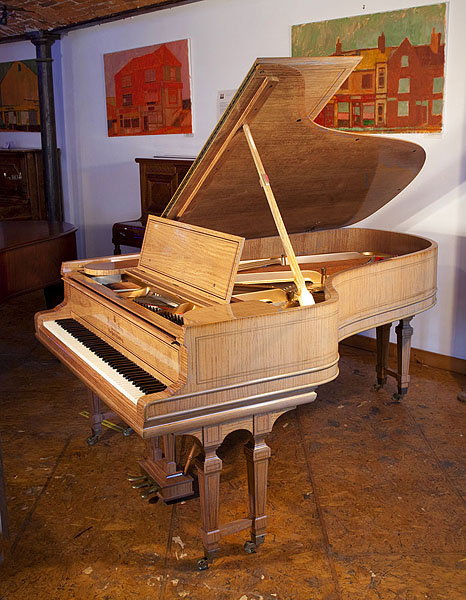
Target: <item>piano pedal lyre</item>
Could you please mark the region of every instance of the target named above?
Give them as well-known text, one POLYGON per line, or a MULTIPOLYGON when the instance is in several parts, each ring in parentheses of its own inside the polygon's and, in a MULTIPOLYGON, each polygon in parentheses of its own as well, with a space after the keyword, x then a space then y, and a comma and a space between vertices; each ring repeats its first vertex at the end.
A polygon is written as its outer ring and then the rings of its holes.
MULTIPOLYGON (((143 496, 149 496, 153 493, 165 502, 179 501, 194 495, 193 478, 188 473, 189 467, 193 457, 196 444, 190 451, 184 468, 178 467, 176 459, 176 440, 174 434, 169 434, 151 439, 147 458, 140 462, 140 466, 144 474, 144 480, 138 480, 141 485, 137 488, 149 488, 143 491, 143 496)), ((152 498, 150 501, 155 502, 152 498)))

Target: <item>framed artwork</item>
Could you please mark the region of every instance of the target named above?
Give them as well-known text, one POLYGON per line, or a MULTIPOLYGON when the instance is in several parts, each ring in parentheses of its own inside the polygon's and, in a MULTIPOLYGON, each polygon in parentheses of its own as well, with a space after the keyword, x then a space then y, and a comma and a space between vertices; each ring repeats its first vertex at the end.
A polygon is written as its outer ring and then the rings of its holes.
POLYGON ((39 95, 38 90, 37 64, 35 59, 28 60, 0 63, 0 130, 39 132, 40 128, 39 95))
POLYGON ((192 133, 192 125, 188 39, 176 41, 117 52, 104 55, 104 63, 106 92, 108 136, 179 134, 192 133))
POLYGON ((292 56, 361 56, 361 62, 314 121, 319 124, 332 128, 354 131, 389 132, 438 132, 442 129, 446 22, 446 3, 298 25, 292 27, 292 56))

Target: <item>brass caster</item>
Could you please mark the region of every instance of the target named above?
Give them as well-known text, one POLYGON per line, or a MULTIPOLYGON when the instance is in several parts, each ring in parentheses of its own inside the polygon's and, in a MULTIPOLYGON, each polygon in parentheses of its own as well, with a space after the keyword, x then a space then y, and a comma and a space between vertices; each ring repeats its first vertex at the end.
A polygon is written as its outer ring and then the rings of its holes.
POLYGON ((372 388, 372 391, 377 392, 383 388, 383 384, 374 384, 372 388))
POLYGON ((203 558, 198 560, 197 563, 197 568, 199 571, 203 571, 208 569, 209 567, 209 563, 207 558, 205 557, 203 558))
POLYGON ((396 402, 400 402, 402 400, 403 396, 403 395, 398 393, 394 393, 392 396, 392 399, 396 402))
POLYGON ((87 438, 87 445, 91 447, 92 446, 96 444, 99 439, 100 436, 98 435, 93 435, 87 438))
POLYGON ((255 543, 251 541, 246 541, 243 547, 245 552, 249 554, 257 553, 256 552, 257 547, 256 543, 255 543))

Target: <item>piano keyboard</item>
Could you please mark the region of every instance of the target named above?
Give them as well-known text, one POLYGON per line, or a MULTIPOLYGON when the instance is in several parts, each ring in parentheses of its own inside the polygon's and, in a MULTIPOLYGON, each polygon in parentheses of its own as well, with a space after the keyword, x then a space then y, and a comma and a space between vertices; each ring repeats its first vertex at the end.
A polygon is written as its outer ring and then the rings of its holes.
POLYGON ((43 323, 44 328, 48 330, 61 341, 73 352, 90 366, 130 400, 135 404, 141 395, 159 392, 165 390, 166 386, 89 330, 77 321, 71 318, 52 321, 47 321, 43 323))

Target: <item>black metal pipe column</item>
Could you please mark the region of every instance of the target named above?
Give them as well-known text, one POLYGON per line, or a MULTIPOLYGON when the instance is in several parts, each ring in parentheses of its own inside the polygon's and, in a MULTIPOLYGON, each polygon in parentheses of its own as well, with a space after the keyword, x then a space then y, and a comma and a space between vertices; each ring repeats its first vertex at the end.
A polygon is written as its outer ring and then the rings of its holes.
POLYGON ((31 42, 36 46, 36 59, 38 70, 39 104, 42 153, 47 219, 51 221, 63 221, 62 209, 60 173, 56 134, 55 109, 54 101, 51 46, 61 36, 54 34, 48 34, 41 31, 30 35, 31 42))

